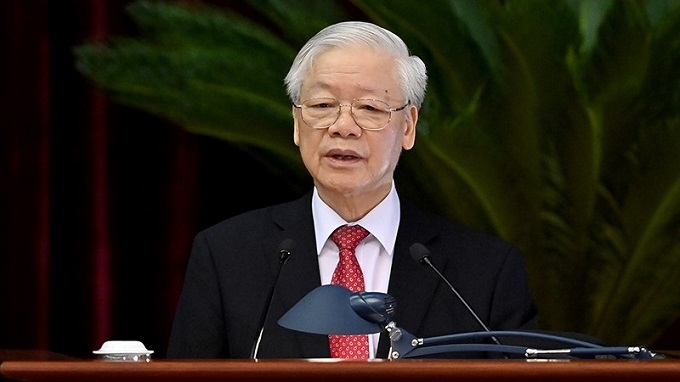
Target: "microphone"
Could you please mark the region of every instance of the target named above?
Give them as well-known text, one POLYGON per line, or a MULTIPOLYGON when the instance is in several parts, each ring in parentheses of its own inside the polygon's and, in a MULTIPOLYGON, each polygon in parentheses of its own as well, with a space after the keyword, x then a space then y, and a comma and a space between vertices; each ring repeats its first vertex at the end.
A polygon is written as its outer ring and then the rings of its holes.
MULTIPOLYGON (((468 311, 486 332, 491 332, 489 328, 484 323, 466 301, 448 280, 432 263, 429 258, 430 256, 430 251, 422 243, 413 243, 409 249, 409 252, 411 256, 415 261, 428 266, 442 279, 453 292, 461 303, 465 306, 468 311)), ((492 335, 490 337, 496 345, 501 345, 501 344, 496 337, 492 335)))
POLYGON ((295 248, 295 244, 294 240, 288 238, 283 240, 279 246, 278 256, 279 258, 279 267, 277 273, 267 296, 266 303, 261 315, 258 327, 260 328, 258 336, 253 346, 250 359, 257 359, 258 350, 263 336, 264 326, 270 310, 276 285, 277 285, 279 277, 283 268, 283 265, 287 262, 291 255, 291 251, 295 248))

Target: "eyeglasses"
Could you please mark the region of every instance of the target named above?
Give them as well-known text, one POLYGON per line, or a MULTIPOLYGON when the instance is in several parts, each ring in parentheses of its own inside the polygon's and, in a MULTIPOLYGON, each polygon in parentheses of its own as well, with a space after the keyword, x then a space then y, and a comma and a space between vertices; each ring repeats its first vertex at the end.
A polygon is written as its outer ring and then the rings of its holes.
POLYGON ((391 119, 392 112, 398 112, 404 109, 409 103, 397 108, 393 108, 383 101, 372 99, 355 99, 349 104, 340 104, 340 102, 332 98, 313 98, 305 101, 299 105, 292 105, 296 108, 300 109, 303 121, 310 127, 316 129, 325 129, 330 127, 338 120, 343 106, 349 106, 351 115, 356 124, 360 127, 365 130, 375 131, 384 129, 389 123, 391 119))

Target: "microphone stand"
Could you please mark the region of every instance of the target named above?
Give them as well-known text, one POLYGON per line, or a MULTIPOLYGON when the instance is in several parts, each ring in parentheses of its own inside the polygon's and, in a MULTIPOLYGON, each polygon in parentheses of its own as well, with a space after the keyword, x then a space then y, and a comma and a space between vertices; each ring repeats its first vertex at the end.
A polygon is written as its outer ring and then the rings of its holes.
POLYGON ((522 355, 528 359, 534 359, 550 357, 591 357, 604 356, 634 359, 649 359, 654 358, 654 354, 644 347, 636 346, 632 347, 622 346, 603 346, 566 337, 534 332, 512 331, 491 331, 471 332, 426 338, 418 338, 407 331, 400 328, 392 321, 385 326, 390 339, 390 349, 388 359, 392 360, 422 356, 447 353, 480 351, 485 352, 496 352, 509 354, 522 355), (497 336, 531 338, 557 341, 574 346, 569 348, 557 349, 536 349, 523 346, 497 344, 473 344, 461 342, 466 340, 478 338, 493 338, 497 336))
POLYGON ((279 267, 273 283, 266 298, 266 303, 260 317, 259 326, 260 329, 251 351, 250 359, 256 360, 259 351, 259 347, 263 336, 265 323, 270 311, 273 299, 273 295, 284 265, 291 256, 291 252, 287 248, 294 247, 294 242, 290 239, 286 239, 281 243, 279 251, 279 267))

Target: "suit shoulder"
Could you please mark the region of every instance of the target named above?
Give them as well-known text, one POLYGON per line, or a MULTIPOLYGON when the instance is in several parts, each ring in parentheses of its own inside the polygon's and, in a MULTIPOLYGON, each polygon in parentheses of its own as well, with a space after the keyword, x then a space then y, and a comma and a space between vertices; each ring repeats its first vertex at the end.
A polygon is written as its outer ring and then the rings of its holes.
POLYGON ((306 203, 307 199, 312 200, 306 195, 298 199, 267 206, 243 212, 227 218, 212 225, 200 231, 198 235, 213 236, 223 236, 226 234, 235 235, 239 235, 244 232, 261 231, 269 226, 277 226, 289 224, 297 219, 303 219, 307 214, 311 214, 311 208, 305 208, 305 205, 309 206, 310 204, 306 203))
POLYGON ((483 248, 494 251, 506 251, 516 246, 496 235, 482 230, 442 216, 428 211, 416 210, 412 205, 405 208, 408 212, 408 216, 419 216, 413 220, 419 223, 419 229, 423 229, 432 233, 437 237, 432 239, 442 245, 449 246, 472 248, 483 248))

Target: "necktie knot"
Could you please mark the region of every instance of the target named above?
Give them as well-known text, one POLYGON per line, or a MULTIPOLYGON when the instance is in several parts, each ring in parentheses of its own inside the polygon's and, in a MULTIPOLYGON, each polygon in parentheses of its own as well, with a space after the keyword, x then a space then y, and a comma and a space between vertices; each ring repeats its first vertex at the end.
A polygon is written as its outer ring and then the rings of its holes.
POLYGON ((347 225, 343 225, 335 230, 332 234, 331 238, 336 245, 341 249, 347 249, 353 251, 358 245, 361 241, 367 237, 369 233, 366 229, 359 225, 355 225, 351 226, 347 225))

